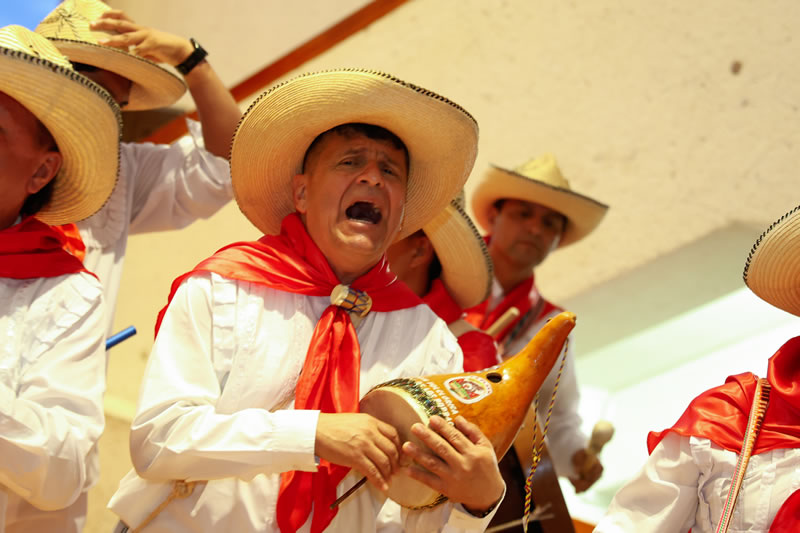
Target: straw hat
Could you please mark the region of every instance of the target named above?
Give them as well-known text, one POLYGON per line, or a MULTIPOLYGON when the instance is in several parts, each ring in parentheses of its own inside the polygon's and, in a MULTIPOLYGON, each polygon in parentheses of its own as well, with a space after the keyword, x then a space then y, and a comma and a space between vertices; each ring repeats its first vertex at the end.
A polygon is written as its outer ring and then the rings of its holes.
POLYGON ((560 247, 578 241, 596 228, 607 211, 608 206, 591 198, 572 191, 568 182, 562 175, 553 156, 548 153, 538 158, 533 159, 511 171, 493 165, 475 189, 472 199, 472 208, 478 223, 486 230, 490 228, 489 217, 491 208, 498 199, 517 199, 545 206, 564 215, 567 220, 567 225, 559 243, 560 247))
POLYGON ((178 77, 154 62, 114 47, 99 45, 98 40, 110 38, 113 34, 89 30, 89 24, 111 8, 99 0, 65 0, 37 26, 36 32, 52 40, 58 49, 72 62, 82 63, 115 73, 133 82, 126 111, 154 109, 170 105, 178 100, 186 90, 184 82, 178 77))
POLYGON ((383 127, 398 136, 406 145, 409 156, 408 186, 403 224, 398 240, 415 232, 442 210, 461 188, 469 175, 477 153, 478 127, 473 117, 458 105, 439 95, 380 72, 357 69, 345 69, 306 74, 283 83, 262 94, 243 115, 233 139, 230 158, 234 194, 241 211, 258 229, 267 234, 278 234, 283 217, 295 210, 292 195, 292 177, 302 171, 303 158, 312 141, 321 133, 344 123, 365 123, 383 127))
POLYGON ((435 251, 442 267, 441 278, 448 292, 462 309, 474 306, 486 299, 490 292, 493 274, 493 266, 486 244, 464 209, 463 192, 423 228, 435 251))
POLYGON ((773 223, 755 242, 746 260, 743 275, 744 282, 756 295, 776 307, 800 317, 800 205, 773 223))
POLYGON ((42 122, 56 142, 63 159, 62 167, 55 178, 51 200, 37 213, 37 217, 46 223, 54 225, 78 221, 92 215, 104 205, 115 186, 119 162, 119 140, 121 121, 118 107, 109 94, 97 84, 73 71, 70 62, 46 39, 20 26, 8 26, 0 29, 0 91, 16 100, 42 122))

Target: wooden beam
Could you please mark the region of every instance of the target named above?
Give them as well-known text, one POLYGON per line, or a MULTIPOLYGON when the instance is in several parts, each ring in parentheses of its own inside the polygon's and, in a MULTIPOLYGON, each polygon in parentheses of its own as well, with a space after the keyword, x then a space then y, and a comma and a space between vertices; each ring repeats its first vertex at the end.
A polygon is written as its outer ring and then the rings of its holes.
MULTIPOLYGON (((365 6, 315 37, 304 43, 232 88, 231 93, 238 102, 263 89, 284 75, 323 53, 342 41, 384 16, 408 0, 374 0, 365 6)), ((170 143, 187 133, 185 118, 197 119, 197 112, 191 112, 170 121, 144 140, 156 143, 170 143)))

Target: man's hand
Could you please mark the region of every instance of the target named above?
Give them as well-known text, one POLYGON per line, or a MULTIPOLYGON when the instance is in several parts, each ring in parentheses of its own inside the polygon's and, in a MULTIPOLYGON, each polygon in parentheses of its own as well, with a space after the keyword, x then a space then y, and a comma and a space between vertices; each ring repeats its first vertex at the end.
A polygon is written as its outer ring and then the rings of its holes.
POLYGON ((392 474, 397 471, 400 453, 400 439, 394 427, 367 414, 357 413, 321 413, 318 420, 316 434, 315 454, 332 463, 351 467, 363 475, 380 490, 385 493, 388 489, 388 482, 392 474))
POLYGON ((580 493, 585 491, 593 485, 600 477, 603 471, 602 465, 596 456, 585 449, 580 449, 573 454, 572 461, 574 467, 579 476, 578 478, 569 478, 575 489, 576 493, 580 493))
POLYGON ((138 25, 123 12, 119 10, 111 10, 102 14, 99 19, 91 23, 91 30, 118 34, 100 42, 100 44, 123 49, 149 60, 159 63, 165 63, 175 66, 183 62, 193 51, 193 46, 189 40, 172 34, 151 28, 138 25))
POLYGON ((428 428, 419 423, 412 425, 412 432, 433 451, 433 454, 410 442, 403 443, 403 452, 417 463, 405 468, 408 475, 446 496, 451 500, 460 503, 474 514, 479 514, 496 504, 504 493, 504 483, 497 465, 497 460, 491 443, 476 425, 459 416, 455 420, 455 428, 439 416, 432 416, 428 428))

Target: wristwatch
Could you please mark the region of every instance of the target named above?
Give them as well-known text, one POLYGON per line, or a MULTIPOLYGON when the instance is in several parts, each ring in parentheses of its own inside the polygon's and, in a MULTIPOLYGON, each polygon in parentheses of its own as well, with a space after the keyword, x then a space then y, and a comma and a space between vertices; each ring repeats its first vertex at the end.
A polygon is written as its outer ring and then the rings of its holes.
POLYGON ((190 38, 190 41, 193 47, 192 53, 181 63, 175 66, 176 70, 185 76, 209 54, 194 38, 190 38))

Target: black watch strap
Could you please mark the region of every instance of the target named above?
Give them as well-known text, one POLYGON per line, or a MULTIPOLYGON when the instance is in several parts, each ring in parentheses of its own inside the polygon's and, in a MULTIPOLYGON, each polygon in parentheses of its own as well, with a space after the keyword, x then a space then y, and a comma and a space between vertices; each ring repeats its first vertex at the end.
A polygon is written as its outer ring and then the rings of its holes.
POLYGON ((190 41, 194 48, 191 54, 181 63, 175 67, 178 72, 185 76, 209 54, 194 38, 190 38, 190 41))

